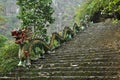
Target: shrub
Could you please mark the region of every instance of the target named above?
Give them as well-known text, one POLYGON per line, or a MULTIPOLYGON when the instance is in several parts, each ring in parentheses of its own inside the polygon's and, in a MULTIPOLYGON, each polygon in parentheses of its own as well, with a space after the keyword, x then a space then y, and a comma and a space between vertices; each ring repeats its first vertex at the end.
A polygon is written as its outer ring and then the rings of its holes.
POLYGON ((6 42, 4 46, 0 48, 0 73, 4 73, 8 71, 9 71, 15 67, 16 64, 17 66, 17 60, 18 62, 17 58, 18 54, 17 55, 18 50, 18 46, 14 43, 10 41, 8 42, 6 42))
POLYGON ((79 23, 81 19, 83 19, 86 14, 90 16, 91 18, 96 12, 100 11, 98 12, 102 12, 100 13, 108 16, 114 15, 113 16, 113 18, 117 18, 119 14, 120 17, 120 7, 119 3, 120 5, 120 0, 87 0, 86 2, 82 3, 80 7, 76 10, 76 14, 75 15, 76 17, 75 18, 78 23, 79 23))

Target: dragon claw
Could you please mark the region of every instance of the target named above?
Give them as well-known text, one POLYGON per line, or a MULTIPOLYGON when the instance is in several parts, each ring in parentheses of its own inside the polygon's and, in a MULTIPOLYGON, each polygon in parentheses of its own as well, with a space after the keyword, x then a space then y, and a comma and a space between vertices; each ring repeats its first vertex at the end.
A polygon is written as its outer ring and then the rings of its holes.
POLYGON ((19 61, 18 66, 23 66, 22 61, 19 61))

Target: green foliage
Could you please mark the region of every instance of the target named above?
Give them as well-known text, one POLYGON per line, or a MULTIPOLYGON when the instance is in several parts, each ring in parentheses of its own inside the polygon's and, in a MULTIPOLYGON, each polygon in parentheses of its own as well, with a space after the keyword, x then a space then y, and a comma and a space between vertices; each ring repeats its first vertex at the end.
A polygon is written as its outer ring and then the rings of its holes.
POLYGON ((55 39, 53 45, 55 47, 60 43, 55 39))
POLYGON ((120 14, 120 0, 89 0, 87 1, 82 4, 81 5, 76 11, 76 17, 75 18, 78 23, 80 22, 80 19, 84 18, 84 17, 86 14, 90 16, 93 16, 95 12, 100 11, 102 11, 100 12, 107 15, 111 15, 115 13, 116 13, 120 14))
POLYGON ((5 36, 1 35, 0 36, 0 47, 4 46, 4 44, 7 39, 5 36))
POLYGON ((8 42, 6 42, 5 46, 0 48, 0 73, 4 73, 8 71, 9 71, 14 68, 15 65, 16 67, 17 63, 18 60, 17 59, 18 52, 17 54, 18 50, 18 46, 14 43, 10 41, 8 42))
POLYGON ((118 22, 118 19, 112 19, 112 23, 115 24, 119 23, 118 22))
POLYGON ((54 10, 53 9, 51 6, 52 0, 17 0, 17 4, 20 6, 20 10, 18 18, 21 19, 22 28, 23 27, 34 27, 35 36, 41 36, 39 37, 44 38, 44 35, 46 35, 46 31, 47 33, 45 26, 46 28, 46 24, 48 26, 47 22, 48 23, 53 23, 54 21, 54 19, 50 16, 52 15, 54 10))
POLYGON ((120 0, 114 0, 110 1, 108 5, 101 11, 106 14, 107 13, 110 15, 114 15, 116 19, 116 17, 115 13, 116 13, 120 14, 120 0))

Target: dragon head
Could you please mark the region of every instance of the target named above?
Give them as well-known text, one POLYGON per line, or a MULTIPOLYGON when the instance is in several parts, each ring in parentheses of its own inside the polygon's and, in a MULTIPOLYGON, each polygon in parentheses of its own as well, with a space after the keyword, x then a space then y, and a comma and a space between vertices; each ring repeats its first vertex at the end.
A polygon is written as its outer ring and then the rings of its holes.
POLYGON ((24 37, 24 30, 20 29, 16 30, 11 31, 11 35, 15 38, 15 43, 18 44, 22 44, 24 37))

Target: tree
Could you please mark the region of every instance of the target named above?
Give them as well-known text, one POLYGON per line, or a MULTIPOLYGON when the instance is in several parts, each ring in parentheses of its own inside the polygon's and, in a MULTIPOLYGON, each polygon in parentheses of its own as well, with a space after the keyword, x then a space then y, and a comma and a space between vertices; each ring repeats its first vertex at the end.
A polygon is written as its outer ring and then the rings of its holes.
POLYGON ((21 19, 21 24, 22 28, 29 27, 35 28, 34 29, 34 36, 37 37, 35 36, 45 39, 46 37, 47 30, 46 27, 50 26, 48 25, 54 22, 54 20, 52 16, 52 15, 54 11, 52 7, 51 6, 52 0, 17 0, 17 4, 20 6, 18 18, 21 19))

